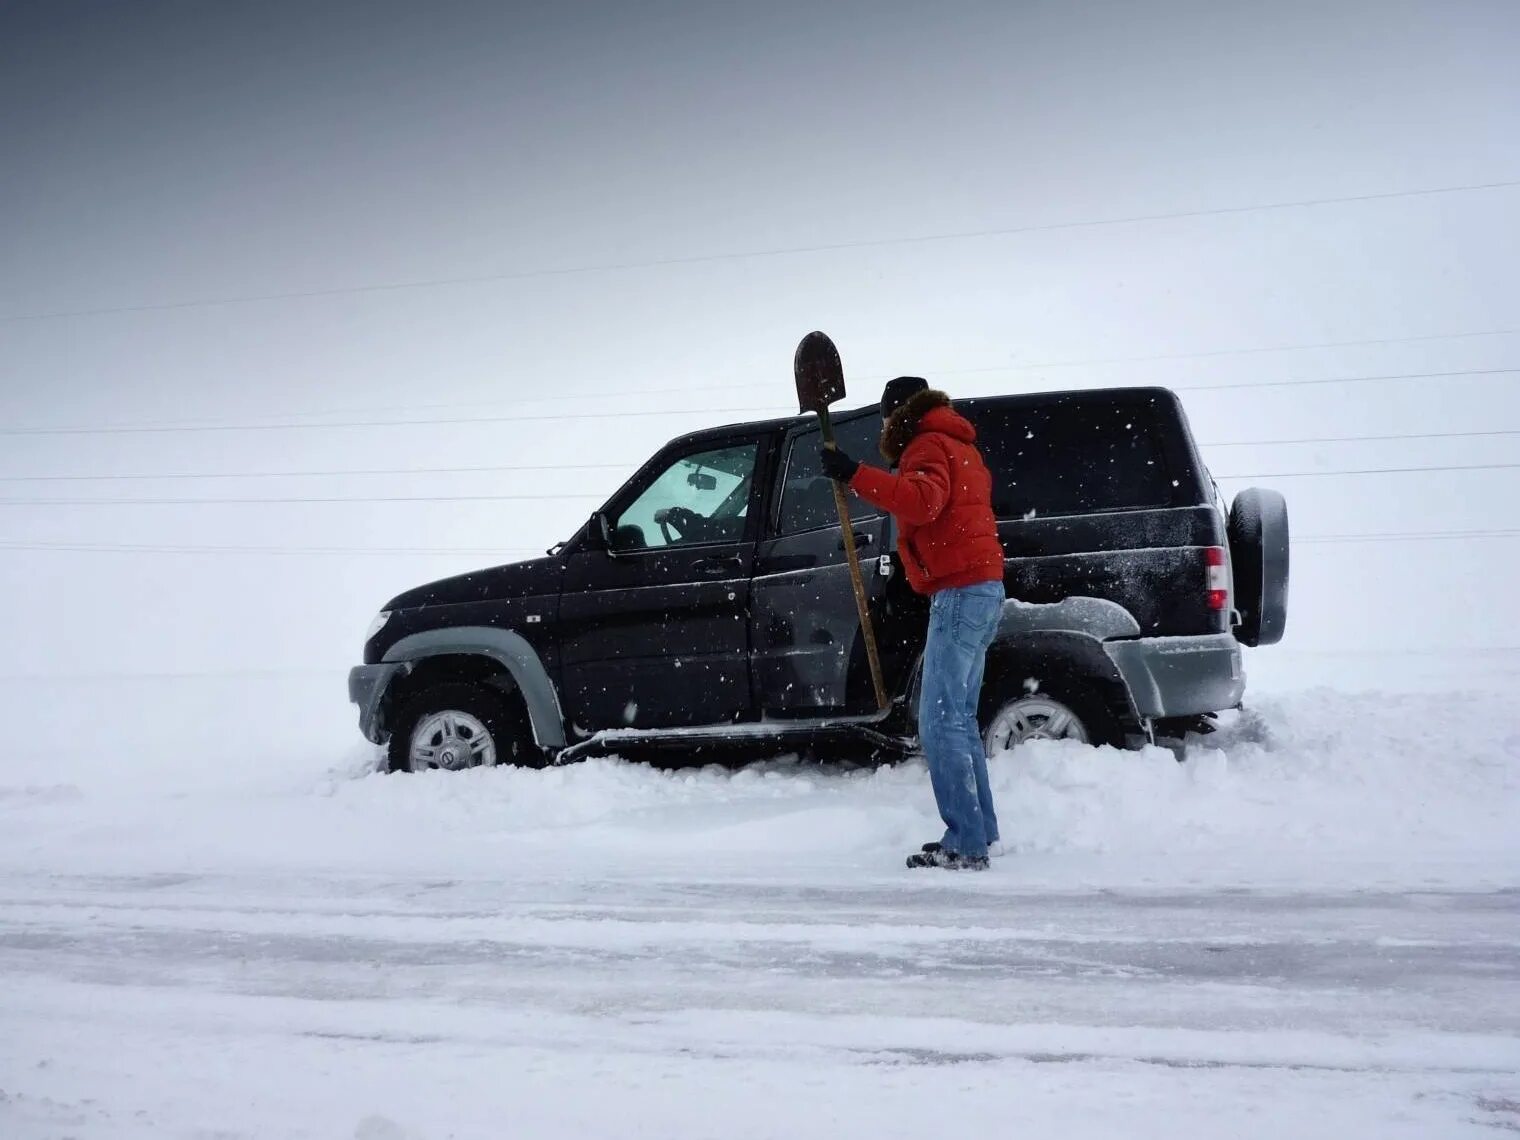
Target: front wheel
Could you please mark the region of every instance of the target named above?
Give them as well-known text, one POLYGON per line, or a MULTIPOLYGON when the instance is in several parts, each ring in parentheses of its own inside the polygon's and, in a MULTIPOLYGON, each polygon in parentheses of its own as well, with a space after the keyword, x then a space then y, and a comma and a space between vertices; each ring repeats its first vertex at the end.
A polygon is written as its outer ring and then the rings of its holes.
POLYGON ((1051 679, 1035 685, 1018 684, 984 696, 982 722, 984 746, 989 757, 1034 740, 1067 740, 1096 745, 1120 745, 1123 737, 1117 721, 1097 687, 1078 680, 1051 679))
POLYGON ((388 769, 393 772, 417 772, 435 769, 457 770, 503 764, 534 767, 542 766, 542 754, 534 745, 524 717, 515 715, 507 697, 481 685, 455 682, 430 686, 408 699, 400 710, 388 747, 388 769))

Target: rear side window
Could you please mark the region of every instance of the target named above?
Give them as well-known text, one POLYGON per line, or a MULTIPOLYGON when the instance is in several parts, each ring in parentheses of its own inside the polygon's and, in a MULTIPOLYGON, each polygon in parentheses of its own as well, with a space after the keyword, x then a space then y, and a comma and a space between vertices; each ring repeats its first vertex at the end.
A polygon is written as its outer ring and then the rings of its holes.
MULTIPOLYGON (((819 457, 821 437, 817 427, 796 434, 790 447, 782 483, 776 534, 787 535, 839 524, 831 481, 822 473, 819 457)), ((877 451, 882 422, 878 413, 835 425, 836 441, 842 450, 858 460, 884 465, 877 451)), ((846 498, 852 520, 875 516, 879 511, 857 495, 847 493, 846 498)))
POLYGON ((994 509, 999 518, 1068 515, 1172 506, 1175 487, 1165 461, 1159 417, 1154 404, 1082 402, 1003 406, 978 409, 976 420, 981 448, 993 476, 994 509))

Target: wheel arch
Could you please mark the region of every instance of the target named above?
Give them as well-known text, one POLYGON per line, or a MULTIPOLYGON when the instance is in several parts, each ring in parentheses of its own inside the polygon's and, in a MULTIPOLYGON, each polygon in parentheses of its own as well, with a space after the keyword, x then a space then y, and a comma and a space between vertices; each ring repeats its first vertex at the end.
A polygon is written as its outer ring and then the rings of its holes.
POLYGON ((1139 720, 1128 688, 1116 665, 1103 649, 1101 641, 1091 635, 1067 630, 1040 630, 1014 636, 999 636, 988 651, 979 710, 979 720, 984 726, 987 719, 1016 687, 1024 690, 1032 680, 1037 687, 1048 678, 1090 684, 1123 726, 1139 720))
POLYGON ((1094 642, 1115 638, 1138 637, 1142 631, 1134 616, 1122 605, 1107 599, 1084 596, 1073 596, 1052 604, 1033 604, 1011 599, 1004 602, 996 637, 997 641, 1046 636, 1078 636, 1094 642))
POLYGON ((537 746, 550 751, 565 747, 564 721, 555 687, 540 657, 529 642, 517 632, 486 627, 457 627, 419 632, 401 638, 386 651, 383 661, 407 665, 406 676, 392 683, 392 690, 416 692, 419 678, 476 680, 500 687, 504 680, 521 696, 537 746))
MULTIPOLYGON (((988 694, 995 692, 1008 673, 1027 667, 1026 677, 1052 670, 1067 678, 1093 678, 1114 708, 1125 720, 1138 719, 1129 689, 1113 660, 1103 651, 1102 642, 1109 639, 1138 637, 1142 629, 1127 608, 1110 600, 1078 595, 1051 604, 1028 603, 1010 598, 1004 602, 996 635, 988 651, 983 683, 981 712, 984 716, 988 694)), ((921 693, 923 656, 920 652, 908 685, 907 702, 910 713, 917 709, 921 693)))
POLYGON ((387 714, 400 709, 415 695, 438 685, 462 682, 485 687, 516 700, 521 699, 516 680, 504 664, 496 658, 476 653, 438 653, 406 661, 384 696, 387 714))

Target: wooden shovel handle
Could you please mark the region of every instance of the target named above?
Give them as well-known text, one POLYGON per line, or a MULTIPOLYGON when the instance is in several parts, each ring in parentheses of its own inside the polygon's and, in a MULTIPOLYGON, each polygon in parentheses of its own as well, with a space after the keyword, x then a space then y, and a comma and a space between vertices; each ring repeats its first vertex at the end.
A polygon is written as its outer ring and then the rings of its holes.
MULTIPOLYGON (((831 479, 835 503, 843 533, 843 540, 859 617, 866 647, 870 672, 878 710, 884 710, 889 706, 882 673, 880 659, 857 550, 852 522, 843 486, 837 481, 831 479)), ((827 410, 820 408, 819 415, 821 433, 826 447, 837 448, 827 410)))

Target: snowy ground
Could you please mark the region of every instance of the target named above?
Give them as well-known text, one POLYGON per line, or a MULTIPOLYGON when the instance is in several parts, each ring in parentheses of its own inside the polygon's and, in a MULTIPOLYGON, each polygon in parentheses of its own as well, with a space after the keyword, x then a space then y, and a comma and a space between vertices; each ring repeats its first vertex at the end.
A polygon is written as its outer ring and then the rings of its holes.
POLYGON ((923 769, 821 770, 785 763, 670 773, 609 760, 544 772, 372 775, 335 675, 8 680, 0 706, 9 734, 0 783, 0 1137, 526 1137, 999 1136, 1444 1137, 1520 1131, 1520 652, 1461 659, 1432 655, 1314 657, 1273 651, 1252 659, 1252 711, 1186 759, 1052 746, 994 765, 1010 854, 981 876, 901 871, 902 855, 936 831, 923 769))

